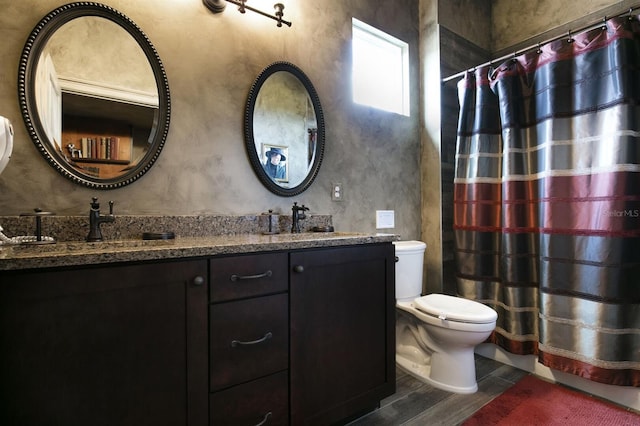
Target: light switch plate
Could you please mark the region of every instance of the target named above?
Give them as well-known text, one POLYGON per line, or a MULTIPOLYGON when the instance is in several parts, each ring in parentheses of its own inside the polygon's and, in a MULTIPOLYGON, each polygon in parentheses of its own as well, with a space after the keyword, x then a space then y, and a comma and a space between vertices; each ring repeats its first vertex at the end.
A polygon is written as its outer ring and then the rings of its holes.
POLYGON ((395 227, 395 214, 394 210, 376 210, 376 229, 386 229, 395 227))

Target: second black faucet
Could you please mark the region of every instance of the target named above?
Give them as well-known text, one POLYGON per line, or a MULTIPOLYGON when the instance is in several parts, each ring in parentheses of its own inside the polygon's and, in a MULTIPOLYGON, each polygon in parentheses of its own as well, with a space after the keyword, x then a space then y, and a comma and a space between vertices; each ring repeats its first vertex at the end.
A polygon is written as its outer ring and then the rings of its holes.
POLYGON ((104 222, 115 222, 115 217, 113 214, 113 208, 114 202, 109 200, 109 215, 100 215, 100 205, 97 197, 92 197, 92 201, 90 205, 89 222, 90 228, 89 233, 86 239, 87 242, 95 242, 102 241, 103 237, 100 228, 100 224, 104 222))

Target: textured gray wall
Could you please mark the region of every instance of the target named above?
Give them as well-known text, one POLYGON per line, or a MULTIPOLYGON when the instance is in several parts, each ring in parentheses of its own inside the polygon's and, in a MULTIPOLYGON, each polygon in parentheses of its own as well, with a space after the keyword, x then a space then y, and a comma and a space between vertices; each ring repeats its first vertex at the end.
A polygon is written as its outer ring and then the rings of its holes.
MULTIPOLYGON (((616 13, 627 10, 628 7, 637 6, 637 0, 535 0, 492 0, 492 52, 498 52, 511 47, 523 41, 556 28, 562 28, 565 24, 577 21, 592 13, 596 13, 598 20, 605 15, 597 12, 613 5, 616 13)), ((590 18, 585 24, 593 22, 590 18)))
POLYGON ((109 191, 92 190, 72 184, 52 169, 40 155, 28 136, 20 114, 17 96, 17 69, 22 48, 32 29, 47 12, 68 2, 63 0, 0 0, 0 114, 12 120, 16 131, 13 157, 0 179, 0 216, 18 214, 38 207, 66 215, 87 215, 91 196, 115 200, 115 214, 251 214, 273 209, 289 214, 293 200, 310 206, 312 213, 332 214, 337 230, 375 231, 375 210, 395 209, 397 228, 390 230, 406 238, 420 238, 420 162, 418 46, 418 0, 335 0, 286 2, 285 17, 294 22, 291 28, 277 28, 275 22, 249 12, 242 16, 231 4, 223 14, 214 15, 197 0, 108 0, 102 1, 130 17, 147 35, 157 49, 167 71, 172 99, 172 118, 167 143, 158 161, 146 175, 128 187, 109 191), (263 68, 275 61, 289 61, 304 69, 318 92, 325 115, 327 132, 325 157, 319 174, 312 187, 300 196, 289 198, 275 196, 263 187, 253 173, 244 148, 243 116, 246 99, 252 83, 263 68), (411 62, 411 117, 375 111, 353 104, 350 98, 350 44, 352 16, 377 27, 409 43, 411 62), (330 196, 331 181, 344 184, 345 201, 333 203, 330 196))
POLYGON ((438 23, 444 27, 454 31, 460 36, 465 39, 473 41, 476 45, 485 50, 490 51, 492 46, 491 13, 492 7, 496 0, 490 1, 464 0, 440 0, 438 11, 438 23))

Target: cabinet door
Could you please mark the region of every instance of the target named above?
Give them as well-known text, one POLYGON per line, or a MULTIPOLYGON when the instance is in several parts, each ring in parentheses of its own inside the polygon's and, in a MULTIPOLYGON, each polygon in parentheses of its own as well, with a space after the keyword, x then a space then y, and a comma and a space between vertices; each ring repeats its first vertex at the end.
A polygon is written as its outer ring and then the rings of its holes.
POLYGON ((208 420, 207 302, 206 261, 185 261, 129 266, 116 266, 58 271, 0 274, 0 424, 9 425, 206 425, 208 420))
POLYGON ((290 339, 291 423, 296 425, 311 424, 326 425, 375 408, 380 400, 395 391, 394 328, 395 285, 394 252, 392 243, 295 252, 291 254, 290 309, 291 334, 290 339))

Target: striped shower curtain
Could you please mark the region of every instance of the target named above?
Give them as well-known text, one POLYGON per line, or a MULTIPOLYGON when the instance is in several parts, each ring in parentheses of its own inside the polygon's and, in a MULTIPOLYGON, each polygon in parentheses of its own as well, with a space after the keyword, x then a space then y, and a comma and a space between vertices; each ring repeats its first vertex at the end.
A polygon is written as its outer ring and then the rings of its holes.
POLYGON ((515 354, 536 354, 543 365, 602 383, 640 387, 640 23, 636 16, 610 19, 600 28, 552 42, 493 68, 485 67, 467 75, 459 84, 460 112, 457 145, 454 208, 457 291, 460 296, 484 302, 498 311, 498 323, 490 341, 515 354))

